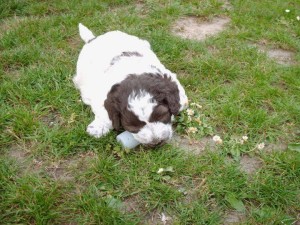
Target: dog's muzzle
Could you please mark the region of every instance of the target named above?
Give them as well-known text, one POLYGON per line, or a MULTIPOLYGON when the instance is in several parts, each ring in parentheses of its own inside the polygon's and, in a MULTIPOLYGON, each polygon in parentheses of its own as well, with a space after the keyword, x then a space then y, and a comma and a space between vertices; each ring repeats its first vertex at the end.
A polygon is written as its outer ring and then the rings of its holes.
POLYGON ((149 123, 142 128, 138 133, 134 134, 133 133, 134 138, 142 144, 148 147, 151 147, 160 146, 164 144, 172 137, 172 133, 173 133, 171 124, 165 124, 161 122, 152 122, 154 123, 149 123))

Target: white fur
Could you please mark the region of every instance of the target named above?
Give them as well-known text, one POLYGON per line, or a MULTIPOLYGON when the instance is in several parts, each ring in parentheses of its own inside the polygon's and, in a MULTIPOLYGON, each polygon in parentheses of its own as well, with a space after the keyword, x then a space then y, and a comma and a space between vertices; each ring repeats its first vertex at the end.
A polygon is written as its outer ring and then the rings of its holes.
POLYGON ((173 133, 171 124, 166 124, 159 122, 152 122, 154 123, 149 123, 144 126, 137 134, 133 134, 134 138, 138 141, 143 144, 148 144, 150 143, 154 145, 159 143, 164 140, 168 140, 172 137, 172 133, 173 133))
POLYGON ((148 122, 153 110, 153 109, 157 104, 158 103, 154 100, 152 95, 144 90, 140 90, 140 92, 138 93, 133 92, 129 95, 128 100, 128 110, 132 111, 139 119, 141 121, 148 122))
MULTIPOLYGON (((119 31, 112 31, 99 36, 96 38, 90 30, 81 24, 79 24, 80 35, 86 44, 82 47, 77 63, 77 72, 73 79, 75 85, 80 91, 82 99, 85 104, 90 105, 95 116, 95 120, 87 127, 87 132, 94 137, 100 137, 108 132, 112 128, 112 124, 104 107, 104 102, 108 93, 113 85, 122 81, 130 74, 157 73, 158 71, 170 77, 177 85, 179 90, 181 111, 188 105, 187 97, 183 88, 177 79, 175 74, 164 67, 151 49, 149 42, 119 31), (112 65, 112 60, 122 54, 122 52, 137 52, 142 56, 138 57, 123 57, 112 65)), ((142 129, 145 134, 153 133, 153 139, 159 135, 172 135, 171 126, 163 129, 166 125, 154 125, 152 124, 142 129), (161 131, 154 131, 161 128, 161 131), (169 132, 163 132, 167 130, 169 132)), ((143 119, 148 119, 150 110, 154 103, 144 109, 145 115, 135 107, 139 104, 143 104, 150 100, 145 97, 137 101, 133 99, 132 110, 143 119)), ((150 136, 147 140, 151 140, 150 136)))
POLYGON ((80 23, 79 25, 79 29, 80 37, 85 41, 83 42, 87 43, 93 39, 95 38, 94 34, 87 28, 80 23))

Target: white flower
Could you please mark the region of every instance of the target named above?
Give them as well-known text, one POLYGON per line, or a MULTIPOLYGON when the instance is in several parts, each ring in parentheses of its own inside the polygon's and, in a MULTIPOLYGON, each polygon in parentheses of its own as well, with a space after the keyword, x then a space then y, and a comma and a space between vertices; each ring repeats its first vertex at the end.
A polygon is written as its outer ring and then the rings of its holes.
POLYGON ((242 136, 242 139, 240 139, 240 144, 242 144, 242 145, 246 142, 248 141, 248 136, 244 135, 246 136, 242 136))
POLYGON ((215 141, 215 142, 221 139, 220 136, 216 135, 214 136, 213 137, 213 141, 215 141))
POLYGON ((159 174, 165 171, 164 170, 163 168, 158 168, 160 169, 156 172, 159 174))
POLYGON ((263 142, 259 144, 258 143, 257 147, 260 151, 261 150, 265 147, 265 143, 263 142))
POLYGON ((296 18, 299 22, 300 20, 300 16, 297 16, 296 18))
POLYGON ((243 141, 247 141, 248 140, 248 136, 242 136, 242 139, 243 141))
POLYGON ((193 112, 195 111, 191 109, 187 109, 187 112, 188 116, 193 116, 195 112, 193 112))
POLYGON ((216 135, 214 136, 213 137, 213 141, 217 143, 218 144, 222 144, 223 142, 223 140, 219 137, 221 136, 216 135))
POLYGON ((190 127, 185 131, 188 133, 193 133, 193 134, 197 132, 199 130, 195 127, 190 127))
POLYGON ((288 13, 291 11, 288 9, 286 9, 285 12, 288 13))

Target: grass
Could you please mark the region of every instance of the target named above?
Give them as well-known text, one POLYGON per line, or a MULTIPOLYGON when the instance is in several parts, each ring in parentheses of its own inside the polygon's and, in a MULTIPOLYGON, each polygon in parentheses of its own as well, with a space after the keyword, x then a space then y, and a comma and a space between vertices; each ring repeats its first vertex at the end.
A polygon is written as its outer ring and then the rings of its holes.
MULTIPOLYGON (((300 107, 299 51, 300 23, 295 17, 300 15, 299 1, 230 1, 231 10, 224 9, 222 0, 163 1, 159 0, 136 1, 130 0, 81 1, 75 0, 65 1, 5 0, 0 3, 1 32, 0 37, 0 100, 1 104, 0 125, 0 219, 2 224, 147 224, 154 218, 154 223, 162 223, 159 216, 163 213, 172 218, 172 224, 220 224, 235 211, 243 217, 238 224, 293 224, 299 219, 300 173, 300 161, 299 148, 285 148, 279 147, 300 143, 300 107), (209 131, 191 137, 201 141, 202 136, 219 135, 223 140, 223 144, 208 148, 201 155, 196 155, 170 144, 151 150, 141 148, 125 153, 115 141, 116 131, 100 139, 95 139, 86 135, 85 128, 92 118, 91 110, 78 101, 80 97, 70 80, 75 71, 77 57, 83 44, 79 37, 77 28, 79 21, 86 25, 97 34, 118 29, 148 40, 163 63, 171 70, 177 73, 180 80, 186 88, 190 101, 201 105, 199 112, 209 131), (221 33, 202 42, 182 39, 172 34, 170 30, 174 20, 186 16, 196 16, 204 20, 219 16, 231 17, 230 27, 221 33), (295 63, 290 65, 280 65, 250 45, 263 42, 268 48, 280 48, 295 52, 295 63), (240 159, 245 155, 258 158, 262 164, 254 174, 247 174, 240 169, 240 159), (242 145, 238 140, 244 135, 249 136, 248 142, 242 145), (255 146, 263 141, 267 146, 260 151, 255 146), (157 173, 159 169, 169 167, 169 171, 157 173), (272 152, 268 146, 276 146, 272 152), (285 9, 292 10, 286 14, 285 9)), ((188 126, 186 115, 181 115, 181 125, 188 126)))

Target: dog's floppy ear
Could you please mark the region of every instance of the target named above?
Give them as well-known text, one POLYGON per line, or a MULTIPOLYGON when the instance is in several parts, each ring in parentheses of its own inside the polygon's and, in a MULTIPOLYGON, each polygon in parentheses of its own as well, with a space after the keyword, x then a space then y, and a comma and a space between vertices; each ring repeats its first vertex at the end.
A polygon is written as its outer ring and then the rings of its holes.
POLYGON ((104 103, 104 107, 105 107, 108 113, 109 117, 112 122, 112 125, 115 130, 120 130, 121 123, 120 118, 120 103, 118 99, 119 93, 119 84, 114 84, 111 89, 107 95, 107 98, 104 103))
POLYGON ((167 104, 172 115, 178 115, 180 108, 179 99, 179 95, 178 97, 175 93, 171 93, 166 96, 165 101, 167 104))
MULTIPOLYGON (((176 83, 171 81, 172 82, 169 82, 165 83, 165 85, 163 93, 163 103, 168 106, 169 109, 171 114, 176 116, 177 115, 178 115, 180 108, 180 103, 179 91, 176 83)), ((163 78, 166 79, 166 78, 167 77, 163 78)), ((168 79, 169 81, 169 78, 168 79)))

